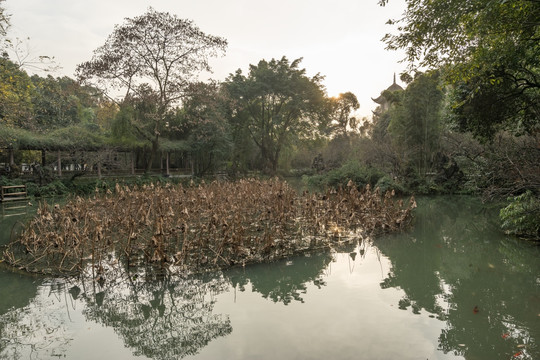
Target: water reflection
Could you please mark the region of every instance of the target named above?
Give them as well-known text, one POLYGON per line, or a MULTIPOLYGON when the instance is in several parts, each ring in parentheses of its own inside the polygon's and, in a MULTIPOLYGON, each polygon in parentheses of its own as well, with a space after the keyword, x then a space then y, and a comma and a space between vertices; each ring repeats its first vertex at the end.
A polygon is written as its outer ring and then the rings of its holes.
POLYGON ((230 281, 234 289, 241 291, 245 291, 245 286, 250 283, 253 292, 260 293, 263 298, 270 300, 275 303, 282 303, 286 306, 293 301, 304 302, 302 295, 307 293, 307 285, 311 283, 320 288, 326 285, 324 277, 324 271, 333 258, 329 251, 323 251, 293 258, 288 260, 284 260, 269 264, 260 264, 253 266, 247 271, 243 268, 232 269, 226 272, 226 276, 230 281))
POLYGON ((501 236, 497 227, 490 219, 494 219, 477 200, 452 198, 431 199, 419 202, 417 221, 414 230, 406 236, 396 235, 378 239, 377 246, 391 261, 393 268, 381 284, 381 288, 402 288, 405 294, 399 302, 400 309, 409 309, 415 314, 425 311, 447 322, 439 338, 439 349, 446 353, 453 353, 471 359, 500 359, 515 355, 521 359, 537 358, 540 354, 537 342, 540 338, 539 318, 540 314, 540 269, 538 261, 539 251, 536 245, 501 236))
POLYGON ((212 313, 216 295, 228 289, 228 283, 220 274, 192 277, 186 279, 153 273, 150 268, 142 274, 128 276, 127 281, 111 283, 105 288, 94 289, 93 284, 83 283, 83 292, 81 296, 85 301, 86 306, 84 312, 86 318, 112 328, 123 340, 124 344, 132 349, 135 356, 143 355, 156 359, 166 359, 179 358, 195 354, 212 340, 229 334, 232 330, 229 318, 225 315, 212 313))
MULTIPOLYGON (((33 332, 28 321, 21 321, 25 316, 27 306, 33 302, 38 292, 38 287, 41 282, 39 278, 31 276, 25 273, 14 272, 11 268, 6 267, 0 260, 0 358, 16 358, 15 355, 17 346, 12 346, 15 352, 11 356, 7 356, 5 350, 9 345, 16 342, 10 334, 27 334, 33 332)), ((23 209, 13 209, 13 207, 0 203, 0 254, 13 237, 21 230, 24 222, 27 217, 26 204, 23 209)))
MULTIPOLYGON (((40 358, 44 355, 51 356, 59 356, 66 350, 70 341, 63 310, 64 304, 58 300, 60 293, 56 282, 42 284, 43 286, 38 287, 34 297, 29 302, 27 306, 13 307, 8 311, 0 313, 0 359, 15 359, 40 358)), ((20 293, 14 295, 25 298, 20 293)))
MULTIPOLYGON (((212 273, 184 278, 177 275, 167 275, 150 268, 134 270, 121 266, 115 269, 108 269, 100 281, 77 279, 55 279, 47 281, 39 287, 34 286, 27 305, 14 308, 6 304, 0 313, 0 358, 23 359, 33 356, 37 357, 66 356, 77 333, 77 313, 82 313, 85 322, 97 323, 114 330, 124 345, 129 348, 134 356, 144 356, 154 359, 174 359, 196 354, 214 339, 229 335, 233 329, 228 315, 212 313, 218 295, 231 289, 245 291, 245 285, 250 284, 253 291, 272 301, 287 304, 293 301, 302 301, 302 294, 306 294, 306 283, 316 284, 319 288, 325 285, 323 271, 332 259, 331 253, 323 252, 272 264, 261 264, 248 271, 243 268, 232 269, 224 273, 212 273)), ((22 284, 13 275, 9 274, 13 283, 22 284)))
POLYGON ((42 292, 26 307, 12 310, 0 316, 0 325, 4 342, 0 347, 0 358, 26 358, 36 353, 38 358, 50 356, 65 356, 69 344, 75 333, 70 314, 81 303, 86 321, 94 322, 113 329, 126 346, 131 348, 133 355, 143 355, 155 359, 166 359, 179 358, 195 354, 213 339, 229 334, 232 330, 229 318, 224 314, 212 314, 215 301, 215 296, 228 288, 228 282, 221 276, 199 276, 186 279, 153 273, 151 269, 146 269, 99 284, 92 281, 76 280, 55 281, 40 288, 42 292), (42 293, 48 289, 50 294, 42 293))

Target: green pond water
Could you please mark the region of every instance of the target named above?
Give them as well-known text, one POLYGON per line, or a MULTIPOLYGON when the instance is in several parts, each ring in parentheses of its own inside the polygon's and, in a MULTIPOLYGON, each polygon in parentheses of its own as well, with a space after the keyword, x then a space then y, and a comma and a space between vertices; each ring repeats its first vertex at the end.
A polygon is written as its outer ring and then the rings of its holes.
MULTIPOLYGON (((148 269, 119 272, 115 280, 99 284, 86 280, 37 277, 0 268, 0 359, 359 359, 540 359, 540 248, 536 244, 506 236, 498 231, 496 212, 488 210, 476 199, 457 197, 419 198, 414 228, 407 232, 359 242, 353 245, 287 259, 279 262, 232 269, 227 271, 187 278, 175 276, 164 277, 148 269)), ((0 217, 0 244, 5 244, 25 216, 0 217)))

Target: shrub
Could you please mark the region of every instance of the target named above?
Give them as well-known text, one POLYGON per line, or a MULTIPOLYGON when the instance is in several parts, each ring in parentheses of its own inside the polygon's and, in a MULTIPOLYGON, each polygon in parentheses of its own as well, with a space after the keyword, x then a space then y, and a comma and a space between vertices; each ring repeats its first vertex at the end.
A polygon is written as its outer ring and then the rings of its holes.
POLYGON ((500 210, 500 218, 502 221, 501 228, 510 234, 540 238, 540 200, 530 190, 520 195, 509 199, 510 204, 504 208, 500 210))
POLYGON ((50 183, 45 186, 41 187, 40 191, 42 196, 63 195, 68 193, 69 191, 67 187, 61 181, 57 180, 50 183))
POLYGON ((12 180, 5 176, 0 176, 0 186, 8 186, 15 185, 13 181, 14 180, 12 180))
POLYGON ((385 175, 379 179, 375 185, 375 187, 379 187, 382 193, 383 193, 389 190, 394 190, 396 193, 401 195, 407 193, 407 192, 403 186, 397 183, 391 178, 389 176, 385 175))
POLYGON ((28 195, 37 196, 41 196, 40 188, 36 183, 30 182, 26 184, 27 190, 28 195))
POLYGON ((345 187, 350 180, 354 182, 358 188, 362 188, 369 184, 374 187, 381 177, 383 177, 383 173, 377 169, 360 164, 357 160, 354 160, 349 161, 339 168, 330 171, 324 174, 311 176, 304 176, 304 180, 308 186, 321 188, 326 187, 331 187, 336 188, 340 187, 345 187))

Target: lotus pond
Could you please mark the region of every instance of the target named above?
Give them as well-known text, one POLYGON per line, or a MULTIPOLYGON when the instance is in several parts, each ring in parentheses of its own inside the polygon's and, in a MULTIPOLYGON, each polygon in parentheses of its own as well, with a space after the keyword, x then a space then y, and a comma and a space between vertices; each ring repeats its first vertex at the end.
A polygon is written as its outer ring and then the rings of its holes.
MULTIPOLYGON (((496 214, 474 199, 466 197, 418 198, 413 228, 404 232, 335 245, 331 250, 315 251, 270 263, 241 266, 226 270, 186 277, 165 275, 154 268, 143 267, 118 273, 114 280, 103 283, 66 277, 33 276, 0 266, 0 359, 273 359, 540 359, 540 249, 537 244, 509 237, 499 233, 496 214)), ((27 215, 0 216, 0 244, 6 244, 27 215)))

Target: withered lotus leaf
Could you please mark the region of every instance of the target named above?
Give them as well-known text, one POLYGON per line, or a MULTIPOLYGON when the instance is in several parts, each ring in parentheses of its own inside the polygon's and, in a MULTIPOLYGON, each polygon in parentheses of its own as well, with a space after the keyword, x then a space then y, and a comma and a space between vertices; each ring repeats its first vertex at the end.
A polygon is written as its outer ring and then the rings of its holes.
POLYGON ((316 248, 331 247, 335 243, 359 241, 368 235, 402 229, 409 225, 416 202, 412 197, 407 207, 403 208, 403 201, 394 199, 394 192, 381 193, 378 188, 372 191, 369 186, 360 191, 351 180, 345 189, 331 189, 322 194, 306 192, 298 193, 285 182, 278 179, 263 180, 255 179, 243 179, 235 182, 215 182, 189 186, 152 184, 138 187, 115 186, 113 191, 98 193, 87 199, 76 197, 61 206, 56 206, 52 209, 44 202, 39 206, 36 216, 27 225, 23 233, 4 250, 3 257, 6 263, 29 271, 68 274, 83 272, 88 263, 101 266, 109 259, 114 259, 115 264, 150 265, 194 271, 210 267, 225 267, 273 260, 316 248))

